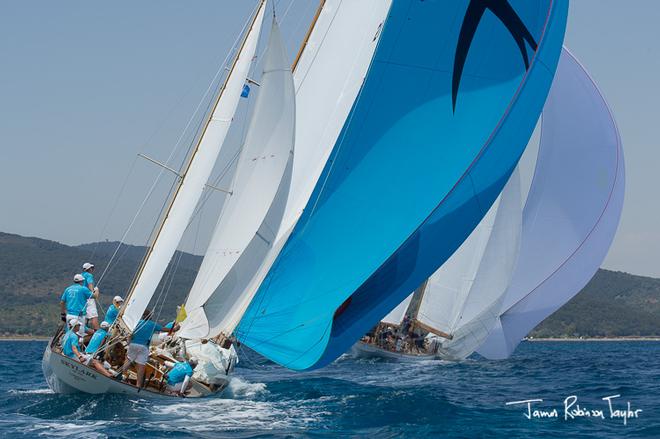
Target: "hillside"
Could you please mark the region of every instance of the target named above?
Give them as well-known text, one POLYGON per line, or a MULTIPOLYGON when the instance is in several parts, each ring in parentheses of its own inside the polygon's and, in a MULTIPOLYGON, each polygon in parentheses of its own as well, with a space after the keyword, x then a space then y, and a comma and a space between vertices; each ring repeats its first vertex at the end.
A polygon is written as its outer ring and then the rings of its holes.
MULTIPOLYGON (((3 317, 0 321, 0 335, 30 334, 35 335, 50 335, 58 323, 59 315, 59 298, 64 288, 72 283, 73 274, 80 273, 82 262, 93 261, 96 266, 95 276, 98 281, 118 243, 108 242, 73 247, 42 239, 0 233, 0 305, 3 317)), ((145 251, 145 247, 121 246, 116 261, 100 283, 102 309, 106 309, 114 295, 125 295, 145 251)), ((172 317, 176 306, 182 302, 194 279, 202 257, 178 253, 174 260, 180 260, 172 280, 167 274, 162 284, 170 285, 160 304, 152 303, 157 311, 164 300, 162 318, 172 317)), ((168 273, 173 269, 171 263, 168 273)))
MULTIPOLYGON (((3 314, 0 324, 0 335, 51 335, 59 319, 59 296, 83 263, 88 260, 96 263, 97 282, 117 245, 114 241, 72 247, 41 239, 0 233, 0 304, 3 314)), ((599 270, 589 284, 572 300, 536 328, 530 335, 540 337, 660 336, 660 280, 618 272, 599 270)), ((176 305, 182 303, 194 279, 201 257, 178 252, 175 276, 166 275, 162 285, 168 285, 167 292, 155 306, 162 319, 173 318, 176 305)), ((109 304, 110 298, 117 294, 124 295, 146 249, 138 246, 122 246, 118 254, 118 260, 100 283, 104 310, 109 304)))

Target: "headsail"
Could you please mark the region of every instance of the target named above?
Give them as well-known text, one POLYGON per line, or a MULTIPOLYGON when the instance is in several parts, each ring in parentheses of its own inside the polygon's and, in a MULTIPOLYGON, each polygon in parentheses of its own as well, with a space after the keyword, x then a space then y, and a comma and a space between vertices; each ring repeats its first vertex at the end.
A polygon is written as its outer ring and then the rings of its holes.
MULTIPOLYGON (((497 319, 500 308, 518 258, 521 232, 522 212, 519 171, 515 170, 501 195, 492 208, 496 208, 493 219, 486 224, 481 223, 478 228, 483 227, 482 235, 487 235, 486 244, 479 260, 476 272, 452 273, 456 276, 466 276, 465 281, 469 283, 469 292, 453 307, 456 312, 449 318, 447 332, 451 337, 442 341, 439 354, 445 358, 454 360, 466 358, 480 346, 487 337, 492 326, 497 319)), ((439 310, 453 302, 451 292, 433 290, 437 282, 442 282, 440 275, 442 268, 429 279, 429 288, 425 297, 434 306, 430 310, 439 310)), ((423 309, 420 313, 420 320, 432 326, 433 320, 429 318, 431 313, 423 309)), ((449 261, 455 257, 456 252, 449 261)))
MULTIPOLYGON (((496 15, 485 14, 469 48, 454 112, 452 103, 452 67, 467 5, 463 2, 424 2, 405 0, 393 2, 384 26, 365 27, 366 15, 353 17, 360 22, 341 30, 366 29, 378 45, 371 67, 323 172, 293 232, 236 331, 239 340, 269 358, 294 370, 323 366, 339 356, 448 258, 479 222, 503 188, 530 137, 552 81, 563 38, 567 9, 566 0, 512 1, 514 12, 538 44, 538 49, 531 52, 528 70, 522 58, 517 35, 496 15)), ((336 53, 333 61, 351 53, 336 53)), ((334 66, 329 63, 326 75, 330 76, 334 66)))
POLYGON ((232 189, 232 194, 225 204, 200 268, 187 300, 186 307, 190 315, 183 324, 179 336, 186 338, 203 338, 220 333, 231 334, 251 298, 247 287, 259 269, 273 243, 280 226, 291 179, 293 156, 295 120, 295 102, 294 85, 288 58, 277 23, 273 20, 272 30, 264 57, 263 74, 260 80, 259 94, 238 164, 232 189))
POLYGON ((409 305, 412 299, 413 294, 411 294, 395 308, 382 319, 382 322, 390 324, 399 325, 401 324, 406 314, 409 305))
POLYGON ((605 101, 588 74, 565 49, 543 114, 541 140, 535 174, 524 211, 520 254, 519 260, 501 310, 501 316, 489 338, 477 351, 489 359, 506 358, 511 354, 522 338, 539 323, 580 291, 593 275, 605 257, 615 234, 623 205, 625 176, 622 146, 616 125, 605 101))
POLYGON ((265 10, 265 0, 260 5, 253 19, 252 24, 245 37, 241 48, 209 118, 205 129, 182 177, 168 211, 130 291, 126 306, 122 311, 121 318, 129 330, 133 330, 154 294, 165 271, 181 240, 211 174, 235 113, 257 46, 265 10))

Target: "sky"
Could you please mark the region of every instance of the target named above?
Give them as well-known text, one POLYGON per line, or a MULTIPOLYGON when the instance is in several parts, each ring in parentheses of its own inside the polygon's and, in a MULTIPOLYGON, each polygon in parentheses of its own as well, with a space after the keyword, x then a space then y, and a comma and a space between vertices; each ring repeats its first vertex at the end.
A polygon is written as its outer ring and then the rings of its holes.
MULTIPOLYGON (((111 2, 25 0, 0 2, 0 231, 49 239, 72 245, 108 239, 120 240, 162 169, 136 156, 141 153, 179 168, 208 102, 205 94, 227 57, 235 40, 256 4, 256 0, 198 0, 192 3, 169 0, 115 1, 111 2)), ((656 0, 572 0, 565 44, 592 75, 611 106, 624 142, 627 178, 625 206, 618 232, 603 267, 660 278, 660 205, 657 192, 660 187, 660 150, 657 139, 660 66, 660 3, 656 0)), ((318 0, 275 0, 279 19, 292 59, 318 4, 318 0)), ((125 238, 128 243, 145 244, 159 211, 173 183, 173 176, 164 172, 125 238)), ((224 199, 220 192, 209 194, 203 211, 191 225, 181 248, 200 254, 224 199)), ((230 184, 225 170, 241 144, 245 124, 238 123, 230 136, 230 145, 219 159, 213 179, 218 187, 230 184)), ((245 119, 251 107, 244 102, 239 109, 239 118, 245 119)))

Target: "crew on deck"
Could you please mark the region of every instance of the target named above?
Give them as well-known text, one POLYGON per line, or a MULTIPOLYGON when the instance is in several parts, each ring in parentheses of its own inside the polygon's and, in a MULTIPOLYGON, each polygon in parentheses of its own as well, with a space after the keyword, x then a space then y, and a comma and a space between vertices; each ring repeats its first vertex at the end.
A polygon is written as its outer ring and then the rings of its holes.
POLYGON ((166 366, 171 368, 167 375, 167 389, 172 392, 177 394, 182 397, 188 389, 194 370, 198 363, 197 359, 193 357, 188 360, 174 363, 170 362, 165 362, 166 366))
POLYGON ((119 311, 124 302, 123 298, 117 295, 113 297, 113 302, 107 309, 104 321, 111 325, 114 323, 119 313, 119 311))
MULTIPOLYGON (((136 382, 137 387, 141 388, 143 384, 145 369, 149 356, 149 345, 154 332, 163 330, 163 326, 151 320, 150 320, 152 313, 147 309, 143 312, 142 319, 138 321, 136 327, 128 341, 129 343, 126 360, 124 364, 117 375, 118 379, 132 364, 136 364, 136 373, 137 377, 136 382)), ((172 331, 177 331, 179 325, 175 325, 172 331)))
POLYGON ((93 274, 95 267, 92 263, 87 262, 82 265, 83 270, 82 275, 84 279, 84 286, 88 288, 91 291, 95 293, 94 297, 88 299, 86 305, 86 317, 89 325, 95 330, 99 329, 98 312, 96 305, 96 300, 100 294, 98 289, 96 286, 93 274))
POLYGON ((83 364, 92 366, 100 373, 107 377, 112 377, 113 375, 103 367, 101 363, 93 358, 92 355, 84 354, 80 351, 80 343, 78 333, 80 332, 82 324, 77 318, 71 318, 68 323, 69 330, 66 333, 62 341, 62 353, 68 357, 78 361, 83 364))
POLYGON ((103 344, 108 334, 108 330, 110 326, 109 322, 103 321, 100 325, 100 327, 93 335, 87 345, 85 351, 86 354, 95 355, 99 349, 103 344))
POLYGON ((74 284, 65 289, 61 297, 61 316, 63 321, 66 322, 73 318, 77 319, 80 323, 79 330, 79 336, 85 336, 86 310, 87 301, 91 298, 98 297, 98 292, 93 293, 83 285, 84 277, 80 274, 74 275, 74 284))

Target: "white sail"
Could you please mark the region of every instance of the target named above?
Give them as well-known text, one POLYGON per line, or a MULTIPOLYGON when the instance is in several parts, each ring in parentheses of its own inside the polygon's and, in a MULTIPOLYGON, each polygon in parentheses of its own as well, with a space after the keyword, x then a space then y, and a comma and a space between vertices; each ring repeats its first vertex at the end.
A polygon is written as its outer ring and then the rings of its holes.
POLYGON ((335 145, 365 78, 379 40, 380 31, 391 5, 391 0, 363 0, 357 1, 327 0, 310 36, 294 73, 297 106, 295 155, 291 187, 284 219, 277 240, 286 236, 299 218, 308 201, 331 152, 335 145))
POLYGON ((553 85, 543 113, 541 141, 535 174, 524 211, 520 256, 500 313, 501 317, 495 324, 490 336, 477 351, 488 359, 507 358, 526 334, 583 288, 603 261, 615 234, 623 205, 624 191, 624 162, 620 138, 613 118, 606 103, 588 74, 564 48, 553 85))
POLYGON ((202 338, 222 332, 229 335, 242 315, 252 297, 247 288, 250 282, 259 269, 274 241, 275 235, 279 229, 290 184, 293 159, 295 119, 295 91, 289 61, 277 23, 274 20, 265 56, 258 97, 238 164, 232 189, 232 194, 225 204, 202 263, 186 303, 189 316, 185 321, 179 334, 183 338, 202 338))
POLYGON ((447 334, 451 334, 456 326, 475 279, 492 230, 499 203, 498 199, 475 229, 455 252, 429 279, 426 291, 422 299, 417 320, 426 325, 447 334))
MULTIPOLYGON (((453 255, 430 277, 422 300, 417 318, 421 323, 451 336, 452 340, 442 341, 445 347, 455 346, 453 353, 447 352, 448 356, 459 355, 459 351, 465 351, 468 345, 474 344, 472 349, 476 349, 485 336, 476 330, 483 324, 488 312, 504 293, 510 279, 518 252, 521 223, 522 207, 519 172, 516 168, 502 193, 476 228, 453 255)), ((492 315, 493 321, 497 315, 498 306, 492 315)))
POLYGON ((412 298, 413 294, 411 294, 402 302, 382 319, 382 322, 397 325, 401 324, 405 315, 412 298))
MULTIPOLYGON (((277 204, 284 210, 284 215, 275 238, 257 272, 241 295, 243 299, 252 298, 265 278, 303 211, 358 95, 379 41, 380 29, 385 20, 392 0, 365 0, 358 2, 327 0, 324 5, 297 64, 294 74, 296 101, 295 152, 293 159, 290 189, 285 202, 276 195, 277 204)), ((191 318, 201 322, 208 316, 209 322, 196 325, 195 334, 206 332, 213 335, 219 332, 227 333, 231 325, 222 324, 222 294, 219 289, 204 306, 205 312, 200 309, 191 318), (215 322, 209 320, 220 319, 215 322)), ((244 310, 250 303, 243 303, 235 309, 244 310)))
POLYGON ((516 169, 502 192, 490 235, 471 288, 462 306, 462 310, 455 318, 450 333, 453 337, 449 340, 442 340, 442 347, 438 354, 448 359, 457 360, 464 359, 475 351, 489 335, 490 330, 499 317, 499 311, 516 264, 520 246, 522 214, 522 204, 519 173, 516 169))
POLYGON ((193 154, 168 212, 149 252, 131 292, 130 297, 121 318, 129 330, 133 330, 151 299, 188 225, 213 169, 227 134, 238 105, 245 81, 255 54, 264 15, 265 2, 262 2, 231 70, 196 150, 193 154))

